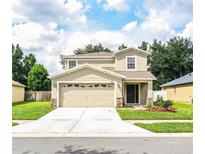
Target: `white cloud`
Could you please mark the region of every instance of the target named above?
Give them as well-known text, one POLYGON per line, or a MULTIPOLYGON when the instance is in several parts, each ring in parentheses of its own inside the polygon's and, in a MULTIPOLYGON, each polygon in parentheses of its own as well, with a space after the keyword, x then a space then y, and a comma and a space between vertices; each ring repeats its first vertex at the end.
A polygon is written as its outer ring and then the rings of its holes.
POLYGON ((102 2, 102 0, 96 0, 96 1, 98 4, 102 2))
POLYGON ((193 22, 191 21, 187 23, 183 31, 177 35, 184 37, 189 38, 191 38, 192 41, 193 37, 193 22))
POLYGON ((62 35, 63 32, 58 32, 54 30, 56 26, 56 24, 55 23, 51 23, 47 26, 46 27, 36 23, 31 22, 29 23, 21 24, 13 26, 13 34, 12 39, 13 37, 13 43, 15 44, 19 43, 20 45, 26 52, 25 54, 32 53, 34 53, 38 60, 38 62, 44 64, 46 68, 50 71, 55 70, 59 68, 59 65, 54 64, 56 65, 50 64, 55 61, 55 63, 59 61, 58 57, 62 49, 61 46, 60 42, 62 35))
POLYGON ((114 10, 112 9, 119 11, 128 11, 129 10, 129 6, 128 3, 125 2, 125 0, 106 0, 106 3, 104 5, 104 9, 107 10, 114 10))
POLYGON ((142 25, 142 30, 146 30, 151 32, 154 33, 163 33, 161 34, 166 33, 174 33, 174 31, 170 28, 170 24, 169 23, 166 19, 166 15, 159 13, 155 10, 151 9, 150 13, 146 20, 145 21, 142 25))
POLYGON ((106 47, 113 49, 115 49, 122 43, 131 44, 135 43, 125 34, 119 31, 112 31, 106 30, 92 31, 86 30, 88 31, 63 31, 65 30, 57 31, 55 30, 56 26, 56 23, 51 23, 46 26, 32 22, 29 23, 21 24, 13 26, 13 43, 15 44, 19 43, 26 53, 27 54, 31 52, 35 54, 38 60, 38 62, 44 64, 47 69, 48 69, 50 73, 54 72, 60 69, 61 67, 60 63, 58 63, 60 59, 59 58, 60 54, 73 54, 74 49, 80 48, 89 43, 102 43, 106 47))
POLYGON ((80 12, 83 8, 83 6, 80 1, 76 0, 67 0, 69 1, 65 4, 64 4, 66 9, 68 13, 68 14, 72 14, 80 12))
POLYGON ((157 12, 161 14, 165 14, 166 20, 169 22, 171 27, 174 28, 180 28, 184 26, 184 24, 185 24, 191 20, 192 20, 193 8, 193 0, 155 0, 144 0, 143 3, 144 9, 149 12, 152 9, 156 10, 157 12))
POLYGON ((49 22, 55 22, 69 25, 74 23, 81 24, 77 26, 81 26, 82 23, 86 24, 86 17, 85 12, 91 7, 86 4, 87 3, 82 3, 81 1, 77 0, 69 0, 66 4, 64 0, 42 0, 44 1, 38 0, 24 0, 18 1, 20 0, 14 0, 13 7, 13 23, 20 23, 28 21, 36 22, 44 24, 46 24, 49 22), (72 21, 73 22, 68 22, 68 21, 72 21))
POLYGON ((137 27, 137 21, 133 21, 129 23, 127 23, 127 24, 123 26, 122 30, 126 32, 130 32, 136 29, 137 27))

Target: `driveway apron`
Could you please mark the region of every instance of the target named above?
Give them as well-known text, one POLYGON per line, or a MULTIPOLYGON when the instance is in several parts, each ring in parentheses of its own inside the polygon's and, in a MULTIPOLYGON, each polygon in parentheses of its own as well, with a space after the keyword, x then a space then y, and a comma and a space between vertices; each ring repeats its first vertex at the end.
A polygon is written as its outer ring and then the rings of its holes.
POLYGON ((61 107, 63 108, 58 108, 55 110, 49 113, 38 120, 27 123, 20 125, 14 126, 13 128, 13 132, 14 134, 23 133, 28 133, 30 134, 35 133, 39 134, 48 133, 61 133, 65 134, 71 133, 69 134, 76 133, 81 134, 92 133, 107 133, 105 134, 114 133, 151 133, 151 132, 123 121, 120 118, 118 114, 115 109, 116 108, 96 108, 92 107, 88 108, 89 107, 77 108, 70 108, 61 107))

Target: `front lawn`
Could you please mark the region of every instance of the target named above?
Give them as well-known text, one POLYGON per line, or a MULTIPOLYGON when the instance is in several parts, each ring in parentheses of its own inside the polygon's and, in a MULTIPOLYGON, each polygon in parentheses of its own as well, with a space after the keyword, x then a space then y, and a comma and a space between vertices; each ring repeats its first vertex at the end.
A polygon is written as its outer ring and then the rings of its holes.
POLYGON ((156 133, 189 133, 193 132, 193 123, 191 122, 162 122, 160 123, 145 124, 143 123, 136 123, 135 125, 148 130, 156 133))
POLYGON ((193 111, 193 105, 191 104, 187 104, 183 103, 175 102, 173 106, 177 111, 176 113, 168 112, 158 112, 144 111, 140 110, 126 109, 117 109, 118 114, 120 115, 121 119, 126 120, 186 120, 192 120, 193 118, 192 109, 193 111))
POLYGON ((38 119, 44 115, 50 112, 51 110, 52 112, 51 103, 49 102, 23 102, 21 103, 17 103, 12 105, 12 119, 15 120, 34 120, 38 119))

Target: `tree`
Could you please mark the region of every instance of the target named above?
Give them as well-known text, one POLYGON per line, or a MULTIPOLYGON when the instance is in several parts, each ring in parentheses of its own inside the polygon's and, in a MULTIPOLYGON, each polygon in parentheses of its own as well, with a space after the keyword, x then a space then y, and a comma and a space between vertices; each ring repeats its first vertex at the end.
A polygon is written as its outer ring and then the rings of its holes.
POLYGON ((84 46, 86 47, 82 48, 79 48, 75 50, 74 49, 74 54, 78 55, 81 54, 89 53, 100 52, 114 52, 110 50, 111 49, 105 48, 101 45, 103 44, 98 43, 100 44, 92 45, 94 44, 88 44, 84 46))
POLYGON ((143 41, 139 47, 138 45, 138 48, 146 51, 148 50, 148 42, 143 41))
MULTIPOLYGON (((31 69, 36 63, 36 58, 33 54, 29 54, 28 56, 27 54, 23 60, 24 72, 25 77, 26 75, 26 80, 28 76, 28 74, 31 69)), ((27 84, 27 81, 26 82, 27 84)))
POLYGON ((23 57, 23 52, 18 43, 16 46, 16 48, 12 43, 12 80, 14 80, 23 84, 25 84, 25 79, 23 65, 23 61, 22 63, 23 57))
POLYGON ((50 84, 51 86, 51 82, 49 78, 48 80, 48 73, 46 69, 45 69, 43 65, 39 64, 35 64, 31 69, 28 74, 28 86, 30 90, 37 91, 46 91, 51 89, 50 84))
MULTIPOLYGON (((140 46, 138 46, 138 48, 149 52, 148 49, 149 51, 149 46, 148 42, 142 41, 142 42, 140 46)), ((151 60, 151 58, 150 53, 147 57, 147 65, 150 66, 151 60)))
POLYGON ((127 45, 123 44, 119 46, 118 49, 119 50, 121 50, 127 48, 127 45))
POLYGON ((192 42, 188 39, 180 37, 175 37, 170 39, 165 43, 159 42, 161 41, 154 40, 151 46, 150 47, 151 54, 150 61, 151 61, 150 65, 150 69, 153 74, 157 77, 157 79, 154 83, 154 89, 156 90, 160 89, 159 86, 167 82, 187 74, 191 72, 193 72, 193 47, 192 42))

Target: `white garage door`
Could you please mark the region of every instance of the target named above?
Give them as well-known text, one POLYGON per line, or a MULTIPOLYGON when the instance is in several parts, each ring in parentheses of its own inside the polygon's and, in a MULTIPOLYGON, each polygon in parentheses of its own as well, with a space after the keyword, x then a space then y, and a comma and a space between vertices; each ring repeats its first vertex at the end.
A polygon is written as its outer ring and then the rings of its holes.
POLYGON ((80 83, 81 84, 77 83, 72 84, 68 83, 60 84, 60 106, 65 107, 82 107, 86 106, 91 107, 114 107, 114 84, 112 83, 105 83, 101 84, 95 83, 84 84, 80 83))

